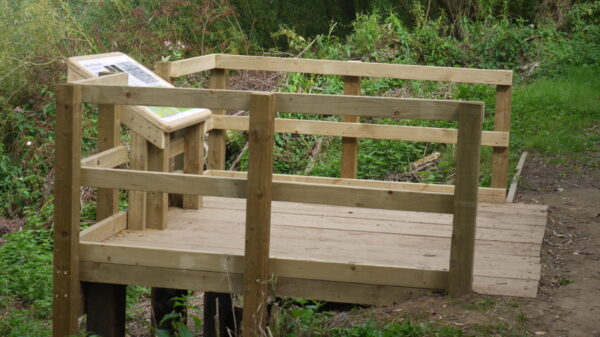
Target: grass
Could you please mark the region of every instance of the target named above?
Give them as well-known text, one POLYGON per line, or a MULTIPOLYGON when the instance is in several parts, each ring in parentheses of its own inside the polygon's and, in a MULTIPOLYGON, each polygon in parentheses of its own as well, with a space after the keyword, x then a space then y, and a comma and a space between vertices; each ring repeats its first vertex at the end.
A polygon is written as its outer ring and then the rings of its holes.
POLYGON ((600 133, 591 131, 592 127, 600 122, 600 67, 572 67, 565 70, 563 75, 553 78, 538 79, 534 82, 516 88, 513 99, 512 150, 514 154, 522 150, 535 151, 551 156, 558 155, 567 155, 567 159, 584 159, 578 156, 588 149, 597 148, 600 137, 600 133))

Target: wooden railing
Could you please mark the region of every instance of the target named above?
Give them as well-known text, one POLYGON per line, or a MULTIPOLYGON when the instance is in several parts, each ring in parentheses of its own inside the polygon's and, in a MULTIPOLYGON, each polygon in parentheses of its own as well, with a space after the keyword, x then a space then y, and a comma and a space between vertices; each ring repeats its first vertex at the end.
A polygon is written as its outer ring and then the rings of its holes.
MULTIPOLYGON (((478 198, 478 184, 483 104, 478 102, 345 96, 269 93, 226 90, 132 87, 110 84, 110 80, 122 80, 122 75, 110 75, 103 79, 58 85, 57 98, 55 229, 54 329, 57 335, 76 334, 79 309, 79 186, 99 187, 99 203, 104 203, 107 215, 123 226, 124 215, 117 210, 115 194, 118 188, 135 192, 146 191, 153 200, 164 200, 167 193, 183 194, 191 197, 210 196, 246 198, 246 242, 244 264, 244 331, 255 331, 264 325, 268 276, 271 201, 287 201, 333 205, 430 212, 453 213, 453 223, 449 271, 394 268, 402 276, 394 283, 400 286, 431 288, 447 288, 453 296, 471 292, 473 270, 475 227, 478 198), (348 184, 333 185, 325 181, 273 179, 272 168, 273 136, 278 124, 293 122, 274 119, 275 111, 355 116, 408 118, 412 119, 458 121, 458 129, 455 134, 444 139, 457 143, 456 166, 456 184, 452 191, 419 191, 378 186, 359 181, 356 185, 348 184), (119 106, 154 105, 192 108, 199 107, 221 110, 237 109, 250 111, 249 117, 243 120, 242 128, 249 130, 249 170, 247 176, 226 176, 214 170, 214 175, 142 171, 137 169, 114 169, 128 162, 125 151, 115 135, 119 106), (80 160, 81 142, 81 107, 83 103, 99 104, 100 108, 100 137, 107 142, 96 155, 80 160)), ((341 127, 333 130, 344 135, 344 126, 352 137, 366 131, 341 122, 341 127)), ((203 137, 191 135, 184 142, 184 154, 192 146, 199 146, 203 137)), ((164 166, 165 156, 154 156, 163 162, 151 163, 150 153, 147 168, 164 166)), ((374 274, 380 267, 368 267, 361 275, 374 274)), ((220 123, 227 122, 229 117, 219 116, 211 123, 220 123)), ((164 217, 167 210, 163 208, 152 216, 164 217)), ((322 133, 326 128, 324 122, 316 122, 322 133)), ((393 130, 403 131, 404 126, 386 131, 394 137, 393 130)))
MULTIPOLYGON (((171 79, 204 71, 211 71, 210 88, 225 89, 227 69, 284 72, 293 72, 343 76, 344 84, 344 95, 360 95, 360 85, 361 77, 374 77, 413 80, 438 81, 493 85, 496 86, 496 105, 494 119, 494 131, 484 131, 481 146, 493 146, 491 187, 504 189, 504 200, 508 181, 509 149, 509 136, 511 116, 512 71, 391 64, 271 57, 213 54, 172 62, 157 62, 155 67, 162 78, 171 79)), ((358 139, 387 129, 380 126, 363 127, 363 131, 342 136, 342 145, 341 178, 356 178, 358 151, 358 139)), ((216 118, 209 139, 209 170, 223 170, 225 163, 225 141, 223 129, 235 125, 239 130, 241 123, 228 120, 226 116, 221 119, 216 118)), ((406 128, 398 131, 407 132, 396 136, 403 140, 426 141, 448 143, 456 143, 456 131, 451 130, 445 131, 433 128, 412 129, 406 128), (430 137, 419 137, 424 134, 430 137)), ((360 123, 359 116, 342 113, 342 122, 360 123)), ((276 130, 280 124, 282 130, 290 130, 290 124, 276 123, 276 130)), ((303 133, 305 125, 297 124, 298 133, 303 133)), ((217 110, 213 115, 225 115, 224 110, 217 110)), ((316 124, 309 124, 319 130, 324 133, 316 124)), ((332 132, 324 135, 340 135, 332 132)))

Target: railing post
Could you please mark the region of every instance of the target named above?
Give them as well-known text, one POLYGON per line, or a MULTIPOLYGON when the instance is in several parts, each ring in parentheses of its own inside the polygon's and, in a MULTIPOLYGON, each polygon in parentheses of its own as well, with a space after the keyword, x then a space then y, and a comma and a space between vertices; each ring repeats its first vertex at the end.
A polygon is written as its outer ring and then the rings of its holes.
MULTIPOLYGON (((131 230, 144 230, 146 226, 146 203, 147 193, 143 191, 136 191, 130 190, 128 193, 128 212, 127 227, 131 230)), ((134 131, 130 129, 130 156, 129 165, 130 169, 135 170, 143 171, 147 170, 147 150, 149 142, 147 142, 145 138, 134 131)))
MULTIPOLYGON (((203 122, 187 127, 184 131, 184 160, 183 171, 187 174, 203 174, 204 168, 204 129, 205 123, 203 122)), ((183 208, 188 209, 198 209, 202 207, 202 196, 196 195, 183 195, 183 208)))
POLYGON ((81 126, 82 102, 81 87, 73 85, 64 84, 57 87, 55 157, 55 187, 54 240, 54 271, 53 308, 53 337, 61 337, 78 334, 78 316, 81 311, 81 288, 79 276, 79 268, 80 192, 81 126))
MULTIPOLYGON (((358 157, 358 147, 359 139, 357 138, 342 137, 342 144, 341 177, 354 179, 357 175, 358 157)), ((361 83, 360 77, 350 76, 344 76, 344 95, 360 95, 361 83)), ((342 119, 343 122, 360 123, 360 116, 343 116, 342 119)))
POLYGON ((454 197, 454 210, 450 257, 449 280, 449 295, 454 296, 459 296, 472 291, 474 256, 478 194, 481 138, 483 115, 483 106, 479 106, 477 113, 464 111, 459 112, 459 121, 456 163, 456 181, 454 197))
MULTIPOLYGON (((156 229, 166 229, 167 225, 168 201, 168 194, 161 192, 147 192, 146 201, 146 227, 156 229)), ((163 150, 148 142, 147 163, 147 167, 148 171, 169 172, 169 159, 170 138, 167 134, 165 138, 166 144, 163 150)))
POLYGON ((245 337, 256 337, 266 335, 267 295, 269 289, 268 268, 270 237, 271 205, 271 193, 273 161, 274 109, 274 98, 272 94, 264 93, 251 95, 249 135, 249 163, 247 188, 245 251, 244 288, 243 332, 245 337))
MULTIPOLYGON (((87 315, 87 331, 106 337, 113 337, 124 336, 125 332, 126 285, 85 282, 82 286, 85 299, 85 311, 87 315)), ((118 146, 120 142, 120 126, 119 107, 114 105, 99 105, 98 128, 98 151, 101 152, 118 146)), ((100 221, 118 212, 119 200, 119 194, 117 189, 110 189, 98 188, 96 198, 96 220, 100 221)), ((102 73, 100 75, 108 75, 102 73)))
MULTIPOLYGON (((498 85, 496 88, 496 104, 494 125, 495 131, 510 132, 511 118, 512 92, 512 86, 508 85, 498 85)), ((509 146, 505 147, 493 147, 492 168, 492 172, 491 187, 496 188, 507 188, 508 178, 509 156, 509 146)))
MULTIPOLYGON (((208 169, 213 170, 225 170, 225 151, 226 153, 225 135, 224 130, 212 130, 209 132, 208 143, 208 169)), ((210 89, 227 89, 226 69, 214 69, 211 71, 210 84, 210 89)), ((213 115, 225 115, 227 110, 220 110, 216 109, 211 111, 213 115)))

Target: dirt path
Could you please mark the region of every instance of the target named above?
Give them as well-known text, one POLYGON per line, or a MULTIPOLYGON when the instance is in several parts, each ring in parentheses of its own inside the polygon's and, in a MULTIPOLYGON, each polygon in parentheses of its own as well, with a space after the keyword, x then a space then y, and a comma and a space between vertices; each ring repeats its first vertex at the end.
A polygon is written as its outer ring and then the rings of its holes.
POLYGON ((542 314, 541 318, 550 331, 551 336, 600 336, 600 152, 589 153, 588 167, 574 166, 561 167, 546 163, 537 156, 533 156, 527 165, 518 201, 544 204, 550 206, 549 218, 542 253, 543 266, 542 273, 543 277, 537 304, 537 308, 542 314))

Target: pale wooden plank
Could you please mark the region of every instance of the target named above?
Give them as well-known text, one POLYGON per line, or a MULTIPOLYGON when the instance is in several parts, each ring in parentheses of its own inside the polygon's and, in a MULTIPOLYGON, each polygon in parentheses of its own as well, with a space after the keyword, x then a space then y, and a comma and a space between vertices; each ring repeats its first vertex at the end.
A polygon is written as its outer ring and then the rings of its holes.
MULTIPOLYGON (((351 179, 296 175, 274 174, 272 178, 276 181, 289 181, 324 184, 329 184, 343 186, 351 186, 381 188, 403 190, 409 191, 432 192, 436 192, 454 194, 454 185, 448 185, 428 184, 420 183, 400 182, 356 179, 351 179)), ((479 197, 481 201, 503 203, 504 201, 505 190, 481 187, 479 189, 479 197)), ((238 171, 208 170, 203 173, 210 176, 226 177, 243 178, 247 178, 247 173, 238 171)))
POLYGON ((511 203, 512 203, 516 194, 519 178, 521 174, 521 172, 524 166, 525 161, 527 157, 528 152, 523 152, 516 167, 516 171, 513 177, 513 179, 508 192, 506 202, 511 203))
MULTIPOLYGON (((481 109, 482 103, 476 102, 403 98, 375 97, 281 93, 274 93, 275 101, 275 109, 280 112, 307 113, 314 113, 332 115, 343 115, 373 117, 383 117, 428 120, 457 120, 459 111, 476 111, 481 109)), ((200 89, 190 88, 161 88, 105 85, 87 85, 82 88, 84 101, 89 103, 129 105, 163 105, 177 107, 201 107, 215 109, 224 109, 247 110, 249 106, 250 93, 245 91, 200 89)), ((206 114, 194 114, 194 121, 198 122, 208 119, 211 114, 207 109, 206 114)))
POLYGON ((161 149, 165 148, 167 140, 166 139, 165 133, 161 128, 145 118, 143 114, 139 112, 139 107, 133 106, 121 106, 121 122, 127 126, 127 127, 141 136, 149 142, 161 149))
MULTIPOLYGON (((298 134, 307 134, 324 136, 353 137, 360 138, 383 139, 423 142, 430 142, 452 144, 456 144, 457 138, 457 129, 390 125, 346 123, 340 122, 288 119, 276 118, 275 123, 275 132, 298 134)), ((242 116, 224 116, 212 115, 211 120, 211 129, 224 129, 244 131, 248 130, 248 117, 242 116)), ((482 146, 508 147, 509 132, 483 131, 482 138, 482 146)))
POLYGON ((458 111, 477 111, 481 109, 483 103, 479 102, 402 98, 335 95, 280 93, 276 93, 276 110, 280 112, 301 113, 314 113, 328 115, 339 115, 394 118, 428 120, 440 120, 453 121, 458 120, 458 111))
MULTIPOLYGON (((146 201, 146 228, 165 229, 167 226, 168 198, 168 194, 160 191, 152 190, 147 192, 146 201)), ((169 155, 168 151, 169 147, 169 137, 166 137, 167 142, 165 145, 165 149, 160 149, 151 144, 148 144, 147 157, 147 168, 149 171, 164 172, 169 172, 169 155)), ((179 191, 180 194, 185 191, 179 191)), ((148 183, 156 183, 151 181, 148 183)))
MULTIPOLYGON (((447 287, 447 280, 448 272, 443 270, 426 270, 393 266, 375 265, 369 265, 354 263, 344 263, 328 261, 312 261, 304 259, 271 258, 268 263, 270 267, 268 272, 279 278, 280 277, 345 282, 410 287, 428 289, 443 289, 447 287)), ((240 255, 231 255, 173 248, 132 246, 93 242, 81 242, 81 261, 89 262, 112 263, 126 265, 139 265, 155 267, 229 273, 243 273, 246 258, 240 255)))
MULTIPOLYGON (((99 152, 114 149, 120 144, 120 121, 118 107, 114 105, 99 105, 98 118, 98 141, 97 146, 99 152)), ((119 193, 118 189, 108 189, 98 188, 96 196, 96 219, 101 220, 118 212, 119 198, 119 193)))
MULTIPOLYGON (((208 138, 208 169, 218 169, 222 170, 225 169, 225 157, 226 153, 225 138, 225 132, 222 130, 210 130, 208 138)), ((209 85, 211 89, 227 89, 227 73, 225 69, 213 69, 211 72, 210 81, 209 85)), ((228 111, 222 110, 223 106, 216 107, 221 109, 213 109, 212 115, 215 116, 222 115, 226 115, 228 111)), ((244 106, 243 110, 247 110, 250 100, 250 96, 244 97, 244 106)))
MULTIPOLYGON (((496 89, 496 106, 494 118, 494 129, 497 131, 509 132, 511 123, 512 95, 512 86, 508 85, 498 85, 496 89)), ((506 188, 508 180, 509 151, 508 147, 496 147, 493 149, 492 160, 492 172, 491 187, 495 187, 506 188)))
MULTIPOLYGON (((282 201, 331 205, 430 212, 452 213, 453 196, 447 193, 402 191, 387 189, 349 186, 333 186, 322 184, 287 182, 273 182, 273 200, 282 201)), ((130 190, 152 191, 162 193, 180 193, 239 198, 246 198, 246 181, 242 179, 201 176, 173 173, 147 172, 141 172, 129 170, 98 168, 82 168, 82 185, 94 187, 115 188, 130 190)))
POLYGON ((269 256, 272 189, 274 118, 274 99, 272 94, 253 94, 251 97, 249 135, 249 153, 245 234, 244 293, 243 291, 244 304, 242 328, 244 336, 262 336, 261 332, 266 331, 268 286, 270 281, 269 270, 269 256))
MULTIPOLYGON (((127 219, 128 228, 134 230, 143 230, 146 226, 146 191, 129 190, 128 193, 128 221, 127 219)), ((133 170, 145 171, 147 168, 147 141, 140 135, 133 131, 130 131, 130 168, 133 170)))
POLYGON ((284 58, 257 56, 249 56, 217 54, 215 67, 222 68, 244 70, 260 70, 264 71, 314 73, 332 75, 368 77, 378 77, 417 80, 439 81, 501 85, 512 85, 512 71, 445 67, 373 63, 290 58, 284 58))
MULTIPOLYGON (((101 281, 106 282, 128 284, 137 284, 145 286, 158 287, 174 286, 181 289, 189 289, 203 291, 211 291, 231 293, 240 293, 242 287, 241 274, 215 273, 152 267, 119 265, 106 263, 95 263, 83 262, 81 276, 83 280, 95 282, 101 281)), ((275 287, 275 295, 284 296, 370 305, 382 305, 400 303, 416 290, 398 287, 380 286, 335 282, 279 278, 275 287)))
POLYGON ((127 228, 127 212, 119 212, 117 213, 105 218, 84 230, 80 234, 80 241, 102 241, 109 238, 113 235, 127 228))
MULTIPOLYGON (((358 138, 342 137, 342 147, 341 170, 341 178, 356 178, 358 166, 358 146, 359 140, 358 138)), ((344 85, 344 95, 360 95, 361 83, 360 77, 348 76, 343 77, 344 85)), ((360 116, 342 116, 342 121, 349 123, 360 123, 360 116)))
MULTIPOLYGON (((435 270, 448 270, 450 245, 450 238, 444 238, 415 235, 391 235, 387 233, 345 231, 316 228, 283 226, 274 212, 272 226, 271 250, 273 258, 324 261, 347 264, 375 265, 402 268, 417 268, 435 270)), ((171 219, 168 231, 158 232, 154 231, 136 232, 116 236, 105 242, 115 245, 127 245, 136 247, 192 250, 215 254, 243 255, 244 233, 243 215, 229 214, 229 220, 215 219, 208 216, 196 220, 188 219, 171 219)), ((477 250, 474 274, 486 276, 532 279, 539 277, 535 269, 539 266, 539 244, 523 244, 481 240, 477 240, 477 250)), ((311 218, 303 218, 310 222, 311 218)), ((297 218, 302 221, 302 217, 297 218)))
POLYGON ((184 138, 182 137, 181 137, 173 139, 170 143, 169 154, 172 157, 176 156, 180 154, 184 153, 184 138))
MULTIPOLYGON (((202 122, 185 129, 184 140, 184 164, 183 171, 187 174, 202 174, 204 170, 204 126, 202 122)), ((183 194, 183 208, 188 209, 197 209, 202 207, 202 197, 198 195, 191 195, 183 194)))
MULTIPOLYGON (((431 223, 448 225, 452 223, 452 214, 412 212, 405 211, 400 213, 393 210, 389 210, 336 206, 283 202, 273 202, 273 212, 289 214, 329 216, 334 216, 346 218, 366 219, 386 221, 390 219, 400 219, 414 223, 431 223)), ((546 214, 531 214, 522 212, 520 208, 507 207, 515 204, 479 204, 482 209, 478 214, 478 224, 489 228, 514 229, 525 227, 532 227, 543 231, 547 221, 546 214), (500 206, 493 208, 488 206, 500 206)), ((227 209, 244 210, 245 205, 241 199, 236 199, 213 197, 207 197, 204 207, 216 209, 227 209)))
POLYGON ((90 167, 97 167, 112 168, 128 163, 129 159, 129 148, 125 145, 120 145, 90 156, 85 158, 81 160, 81 166, 90 167))
POLYGON ((56 136, 55 140, 56 158, 55 171, 54 230, 53 315, 53 336, 58 337, 78 334, 78 317, 81 311, 81 294, 79 274, 79 250, 80 186, 79 182, 80 174, 81 128, 82 103, 80 86, 66 85, 57 85, 56 124, 56 136))
POLYGON ((483 108, 477 113, 460 112, 459 117, 459 129, 456 159, 456 184, 454 196, 453 232, 450 253, 450 261, 449 292, 452 296, 458 296, 466 294, 472 291, 475 242, 478 196, 480 153, 481 135, 483 116, 483 108))
POLYGON ((213 70, 216 66, 214 53, 209 55, 199 56, 182 60, 174 61, 170 62, 170 70, 169 77, 176 77, 188 75, 204 71, 213 70))

